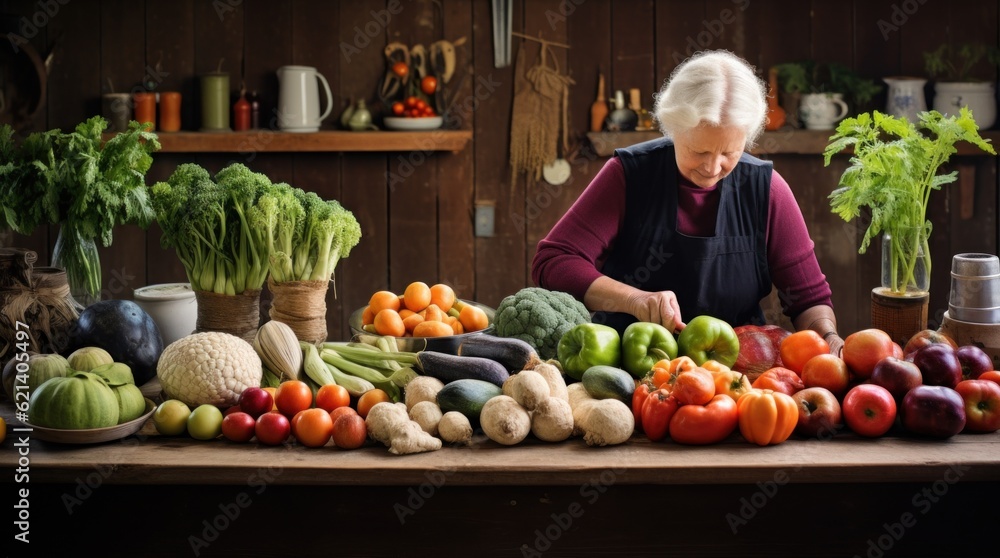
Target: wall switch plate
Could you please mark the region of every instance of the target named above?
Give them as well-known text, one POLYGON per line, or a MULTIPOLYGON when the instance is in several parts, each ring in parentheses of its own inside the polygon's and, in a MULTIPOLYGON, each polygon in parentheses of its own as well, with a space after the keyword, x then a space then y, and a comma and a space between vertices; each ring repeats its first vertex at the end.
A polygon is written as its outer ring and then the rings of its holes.
POLYGON ((474 218, 475 234, 476 237, 494 237, 495 209, 495 204, 492 202, 478 202, 474 204, 475 210, 474 218))

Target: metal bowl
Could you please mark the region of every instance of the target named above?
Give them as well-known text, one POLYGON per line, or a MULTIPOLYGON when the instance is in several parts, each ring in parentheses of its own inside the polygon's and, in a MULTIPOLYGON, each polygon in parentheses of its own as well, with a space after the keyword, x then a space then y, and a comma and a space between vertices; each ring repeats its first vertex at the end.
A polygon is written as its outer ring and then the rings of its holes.
MULTIPOLYGON (((463 300, 463 302, 479 307, 486 313, 489 325, 485 329, 464 334, 441 337, 424 338, 416 337, 396 337, 397 345, 401 351, 416 352, 424 350, 443 353, 456 354, 461 343, 466 339, 475 336, 492 333, 494 329, 494 323, 495 309, 473 301, 463 300)), ((362 325, 362 317, 365 307, 361 307, 352 313, 349 318, 349 326, 355 341, 369 341, 377 339, 378 335, 364 331, 362 325)))

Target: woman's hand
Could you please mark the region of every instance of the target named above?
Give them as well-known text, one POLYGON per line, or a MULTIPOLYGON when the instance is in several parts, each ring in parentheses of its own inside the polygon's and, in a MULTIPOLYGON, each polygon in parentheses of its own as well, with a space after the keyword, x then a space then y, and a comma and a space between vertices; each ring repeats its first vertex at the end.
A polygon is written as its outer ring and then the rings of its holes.
POLYGON ((678 302, 675 293, 671 291, 648 292, 636 290, 629 297, 627 301, 629 312, 640 321, 658 323, 675 333, 683 329, 686 325, 682 320, 678 302))
POLYGON ((844 340, 835 333, 830 333, 824 338, 827 342, 830 348, 829 353, 840 358, 841 356, 842 349, 844 345, 844 340))

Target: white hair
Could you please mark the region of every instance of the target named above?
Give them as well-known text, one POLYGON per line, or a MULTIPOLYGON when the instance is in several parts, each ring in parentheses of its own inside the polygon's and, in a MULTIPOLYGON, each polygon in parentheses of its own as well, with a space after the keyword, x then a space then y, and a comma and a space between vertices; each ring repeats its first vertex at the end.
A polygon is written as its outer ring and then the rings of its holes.
POLYGON ((752 146, 763 131, 768 111, 767 88, 763 80, 756 75, 754 69, 747 61, 728 51, 718 50, 700 52, 681 63, 674 71, 657 95, 654 111, 661 130, 668 137, 689 130, 704 122, 714 126, 734 126, 745 130, 748 149, 752 146))

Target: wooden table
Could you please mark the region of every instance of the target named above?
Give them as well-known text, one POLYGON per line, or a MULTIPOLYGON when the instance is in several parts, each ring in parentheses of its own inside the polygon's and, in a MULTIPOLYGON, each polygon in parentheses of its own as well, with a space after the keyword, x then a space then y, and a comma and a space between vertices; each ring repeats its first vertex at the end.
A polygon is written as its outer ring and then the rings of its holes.
POLYGON ((5 501, 17 502, 17 489, 29 488, 32 551, 45 552, 66 538, 113 554, 176 555, 517 556, 645 555, 760 556, 996 555, 996 545, 987 534, 997 520, 990 506, 1000 495, 1000 434, 961 435, 945 442, 895 436, 870 441, 846 433, 827 440, 795 439, 774 447, 754 448, 735 435, 722 444, 702 448, 650 442, 639 436, 621 447, 591 448, 578 439, 552 445, 536 441, 505 448, 480 436, 469 446, 400 457, 375 444, 353 451, 292 445, 274 447, 160 437, 148 422, 135 438, 80 448, 31 440, 28 454, 30 483, 17 483, 18 437, 9 402, 0 411, 9 424, 7 440, 0 449, 0 473, 5 501), (114 547, 101 547, 94 533, 113 532, 114 547))

